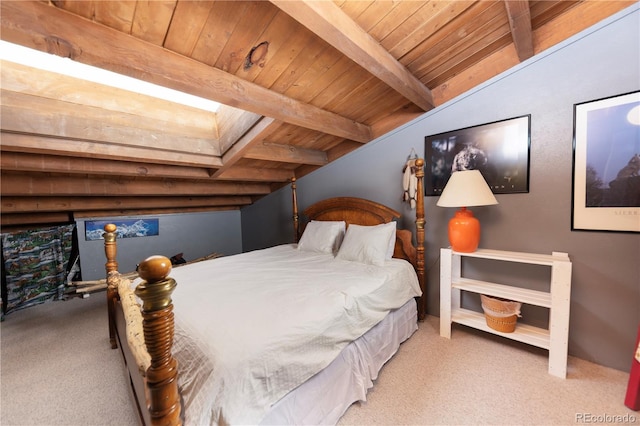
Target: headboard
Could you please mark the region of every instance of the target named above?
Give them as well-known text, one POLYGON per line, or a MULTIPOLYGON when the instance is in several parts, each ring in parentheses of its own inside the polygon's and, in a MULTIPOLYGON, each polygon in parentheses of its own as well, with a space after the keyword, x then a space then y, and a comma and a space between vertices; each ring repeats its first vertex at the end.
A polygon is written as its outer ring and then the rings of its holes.
MULTIPOLYGON (((423 188, 424 170, 424 162, 423 158, 417 158, 412 168, 416 178, 415 219, 416 231, 415 238, 416 244, 412 243, 413 233, 408 230, 396 229, 396 239, 393 257, 404 259, 410 262, 416 270, 423 294, 418 300, 418 320, 424 320, 426 313, 425 243, 425 221, 423 188)), ((400 213, 386 206, 366 199, 351 197, 337 197, 320 201, 308 207, 303 213, 307 220, 343 220, 349 224, 355 224, 369 226, 389 222, 400 217, 400 213)), ((305 225, 301 227, 298 212, 296 179, 292 178, 291 186, 292 190, 293 221, 294 237, 297 243, 302 233, 305 225)))
MULTIPOLYGON (((396 219, 400 218, 400 213, 382 204, 369 200, 353 197, 336 197, 317 202, 303 211, 303 215, 310 221, 312 220, 325 221, 345 221, 347 225, 354 224, 366 226, 370 226, 387 223, 396 219)), ((416 248, 412 243, 412 232, 408 230, 396 229, 396 240, 394 252, 394 257, 407 260, 417 268, 416 257, 416 248)))

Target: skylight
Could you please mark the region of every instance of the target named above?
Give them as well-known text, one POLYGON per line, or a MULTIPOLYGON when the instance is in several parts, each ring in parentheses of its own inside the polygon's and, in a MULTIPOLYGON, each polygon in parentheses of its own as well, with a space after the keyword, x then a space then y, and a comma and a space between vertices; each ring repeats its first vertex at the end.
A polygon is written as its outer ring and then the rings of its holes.
POLYGON ((64 58, 0 40, 0 59, 85 80, 153 97, 212 112, 216 112, 220 104, 216 102, 182 92, 164 87, 95 67, 76 62, 68 58, 64 58))

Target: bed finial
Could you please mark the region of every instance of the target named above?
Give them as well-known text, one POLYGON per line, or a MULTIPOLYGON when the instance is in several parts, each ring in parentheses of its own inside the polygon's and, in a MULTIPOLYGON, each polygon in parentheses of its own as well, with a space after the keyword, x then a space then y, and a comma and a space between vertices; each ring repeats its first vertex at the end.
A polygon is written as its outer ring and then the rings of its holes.
POLYGON ((415 161, 417 183, 416 192, 416 247, 417 251, 416 255, 417 271, 420 286, 423 294, 418 301, 418 320, 423 321, 426 315, 426 287, 425 264, 425 221, 424 198, 423 180, 424 176, 424 159, 418 157, 415 161))
POLYGON ((104 229, 105 233, 103 235, 104 241, 105 254, 107 259, 107 263, 105 265, 107 273, 118 269, 118 264, 116 258, 117 253, 116 238, 116 232, 117 228, 115 224, 105 224, 104 229))
POLYGON ((107 261, 105 265, 107 282, 107 302, 110 344, 112 349, 117 349, 117 344, 115 326, 115 304, 118 296, 117 291, 117 284, 114 284, 116 280, 113 274, 117 274, 118 264, 116 259, 117 255, 116 233, 117 227, 115 224, 106 224, 104 227, 105 233, 103 234, 104 242, 104 248, 107 261))
POLYGON ((298 243, 299 237, 299 216, 298 212, 297 193, 296 178, 292 176, 291 181, 292 194, 293 216, 294 238, 294 242, 298 243))
POLYGON ((147 385, 149 392, 149 408, 152 425, 178 425, 182 424, 180 398, 177 379, 178 364, 172 355, 172 348, 174 333, 174 316, 171 295, 177 285, 174 279, 167 277, 171 270, 171 261, 164 256, 151 256, 138 265, 138 273, 144 281, 136 287, 135 294, 143 300, 142 310, 144 335, 146 347, 151 359, 151 364, 146 373, 147 385))

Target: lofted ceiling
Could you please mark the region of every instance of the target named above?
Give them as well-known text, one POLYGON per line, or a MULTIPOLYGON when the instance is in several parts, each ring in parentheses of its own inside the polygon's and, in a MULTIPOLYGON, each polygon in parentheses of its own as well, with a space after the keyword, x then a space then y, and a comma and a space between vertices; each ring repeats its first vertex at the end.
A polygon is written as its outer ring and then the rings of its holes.
POLYGON ((85 217, 191 212, 239 208, 336 159, 629 6, 633 1, 506 0, 502 1, 344 1, 196 1, 174 0, 138 1, 0 1, 1 39, 223 103, 216 114, 39 70, 4 60, 1 64, 1 223, 3 227, 67 221, 85 217))

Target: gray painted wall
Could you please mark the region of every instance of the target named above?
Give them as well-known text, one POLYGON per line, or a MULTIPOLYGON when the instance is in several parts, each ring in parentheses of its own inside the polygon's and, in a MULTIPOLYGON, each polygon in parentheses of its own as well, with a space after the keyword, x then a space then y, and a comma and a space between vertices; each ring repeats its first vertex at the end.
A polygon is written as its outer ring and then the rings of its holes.
MULTIPOLYGON (((215 252, 227 255, 236 254, 242 252, 241 219, 240 210, 229 211, 153 216, 159 218, 160 231, 158 236, 154 236, 122 239, 118 241, 118 248, 117 259, 119 263, 119 271, 124 273, 134 271, 137 264, 149 256, 154 255, 164 255, 169 257, 182 252, 186 260, 193 260, 215 252)), ((80 260, 83 280, 103 279, 105 274, 104 240, 84 241, 85 220, 90 219, 77 220, 80 260)), ((90 218, 94 220, 108 220, 112 218, 90 218)), ((152 216, 140 216, 136 218, 144 218, 152 216)))
MULTIPOLYGON (((640 13, 636 4, 606 21, 586 31, 563 44, 539 55, 483 85, 427 113, 410 123, 372 142, 313 173, 298 180, 298 197, 301 210, 318 200, 336 196, 355 196, 372 199, 402 212, 404 226, 412 225, 414 213, 401 203, 401 170, 412 148, 423 156, 425 136, 531 113, 530 193, 496 195, 500 205, 474 208, 483 226, 481 247, 496 249, 541 253, 561 250, 570 254, 573 266, 569 351, 572 355, 624 371, 629 371, 640 315, 640 236, 636 234, 571 231, 573 104, 640 90, 640 13)), ((290 189, 284 188, 242 209, 243 247, 244 251, 292 241, 290 189)), ((436 207, 437 197, 427 197, 425 201, 427 222, 425 239, 427 256, 428 312, 439 315, 439 248, 448 246, 446 225, 454 210, 436 207)), ((546 272, 528 269, 515 271, 498 264, 470 266, 480 274, 512 276, 514 280, 538 287, 546 272)), ((524 322, 544 323, 546 312, 525 312, 524 322)))

